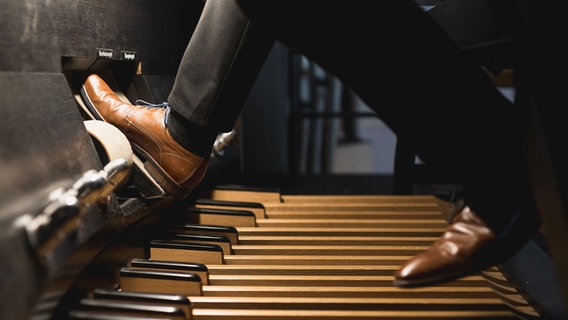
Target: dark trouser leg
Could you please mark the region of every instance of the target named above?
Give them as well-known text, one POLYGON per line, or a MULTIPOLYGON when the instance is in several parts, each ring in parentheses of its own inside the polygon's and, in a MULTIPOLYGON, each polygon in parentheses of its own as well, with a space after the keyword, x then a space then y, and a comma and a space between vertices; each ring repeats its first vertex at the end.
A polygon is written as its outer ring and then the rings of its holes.
POLYGON ((253 84, 274 42, 273 37, 254 27, 233 0, 210 0, 205 3, 202 15, 190 40, 180 64, 173 88, 167 99, 173 110, 168 129, 175 140, 193 152, 202 156, 207 156, 217 133, 231 131, 253 84))
POLYGON ((459 50, 437 24, 411 0, 390 1, 378 4, 373 1, 237 0, 245 13, 261 27, 266 27, 276 34, 277 39, 311 59, 338 77, 359 95, 398 136, 433 169, 452 173, 466 181, 466 191, 468 200, 483 219, 498 229, 508 222, 517 208, 518 202, 528 195, 516 110, 511 102, 501 95, 478 66, 465 59, 459 50))

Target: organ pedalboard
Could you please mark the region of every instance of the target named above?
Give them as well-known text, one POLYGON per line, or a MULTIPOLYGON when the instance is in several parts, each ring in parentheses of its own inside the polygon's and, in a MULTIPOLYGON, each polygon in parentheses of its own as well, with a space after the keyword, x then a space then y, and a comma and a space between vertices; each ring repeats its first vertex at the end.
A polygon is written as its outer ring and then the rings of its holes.
POLYGON ((393 274, 404 261, 427 248, 443 231, 447 225, 445 218, 451 209, 451 204, 429 195, 285 195, 276 190, 265 190, 232 185, 217 187, 181 209, 165 209, 159 224, 152 225, 154 238, 146 239, 144 254, 131 259, 117 270, 116 282, 110 286, 93 288, 65 314, 70 319, 114 319, 118 320, 153 319, 478 319, 538 319, 538 314, 495 266, 480 273, 442 284, 421 288, 397 288, 392 285, 393 274))

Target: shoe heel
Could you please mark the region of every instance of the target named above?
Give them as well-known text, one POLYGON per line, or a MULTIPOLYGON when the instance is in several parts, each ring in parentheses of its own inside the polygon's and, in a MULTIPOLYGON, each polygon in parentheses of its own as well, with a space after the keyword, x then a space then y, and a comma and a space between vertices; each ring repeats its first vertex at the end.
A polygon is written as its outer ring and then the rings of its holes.
POLYGON ((153 162, 146 160, 144 163, 144 167, 151 177, 169 194, 178 199, 182 199, 186 197, 192 191, 181 187, 180 185, 175 182, 160 168, 156 166, 153 162))

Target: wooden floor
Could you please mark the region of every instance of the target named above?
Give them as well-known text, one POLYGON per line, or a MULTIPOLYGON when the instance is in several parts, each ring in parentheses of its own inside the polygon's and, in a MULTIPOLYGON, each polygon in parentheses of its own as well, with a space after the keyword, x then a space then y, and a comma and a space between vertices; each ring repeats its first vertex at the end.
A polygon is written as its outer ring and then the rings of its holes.
POLYGON ((120 284, 113 290, 97 289, 69 313, 71 319, 96 319, 100 315, 123 314, 133 319, 236 319, 538 319, 538 314, 514 288, 497 268, 493 267, 477 275, 470 276, 447 283, 423 288, 402 289, 392 286, 393 274, 404 261, 427 248, 444 230, 450 205, 432 196, 335 196, 283 195, 271 192, 224 190, 212 191, 210 198, 195 202, 180 222, 179 216, 167 224, 165 236, 149 243, 149 256, 133 260, 120 271, 120 284))

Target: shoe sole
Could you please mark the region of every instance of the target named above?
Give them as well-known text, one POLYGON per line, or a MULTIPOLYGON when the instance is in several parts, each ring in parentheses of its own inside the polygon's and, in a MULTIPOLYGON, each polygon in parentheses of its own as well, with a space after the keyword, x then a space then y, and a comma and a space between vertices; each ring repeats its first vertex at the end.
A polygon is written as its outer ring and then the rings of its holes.
POLYGON ((465 277, 477 274, 490 266, 484 268, 480 268, 480 271, 476 271, 468 270, 463 271, 454 273, 449 273, 442 276, 426 278, 414 280, 410 280, 394 279, 393 284, 395 287, 406 288, 422 287, 427 286, 431 286, 449 282, 465 277))
POLYGON ((87 94, 84 86, 82 86, 80 90, 80 95, 86 107, 90 114, 89 115, 91 119, 96 120, 106 121, 94 106, 94 105, 88 94, 87 94))
POLYGON ((131 142, 133 149, 140 154, 147 161, 144 161, 144 167, 150 175, 167 193, 171 194, 174 198, 182 199, 186 197, 191 191, 181 186, 174 181, 148 153, 135 143, 131 142))

